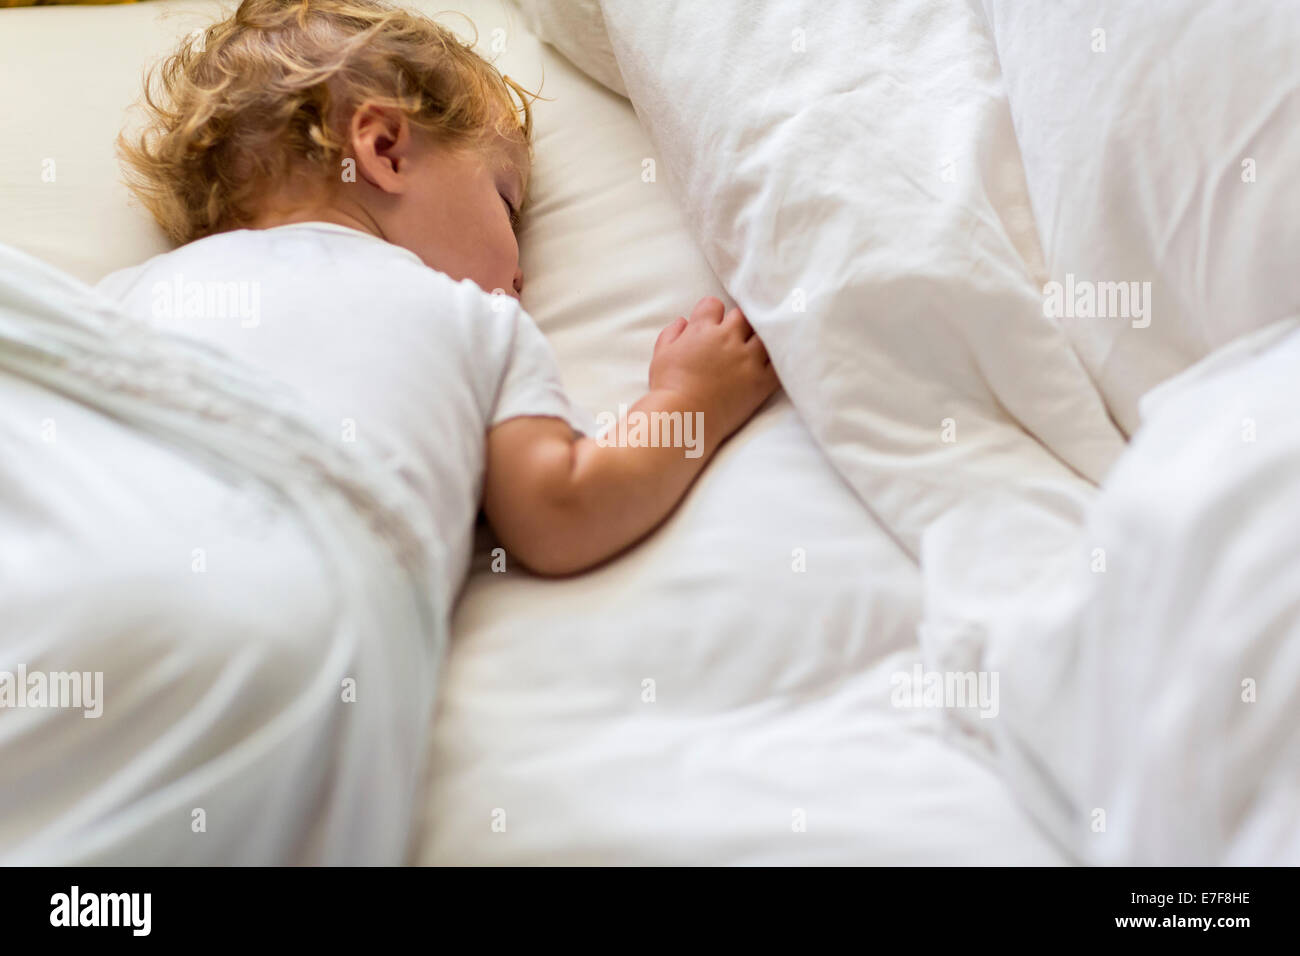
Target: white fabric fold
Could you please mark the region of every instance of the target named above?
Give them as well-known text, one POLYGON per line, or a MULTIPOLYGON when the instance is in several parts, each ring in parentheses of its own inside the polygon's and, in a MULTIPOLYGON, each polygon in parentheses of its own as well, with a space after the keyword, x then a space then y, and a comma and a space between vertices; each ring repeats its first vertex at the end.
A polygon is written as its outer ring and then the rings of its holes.
POLYGON ((13 695, 0 710, 0 861, 19 864, 312 863, 395 863, 404 858, 420 781, 447 610, 433 604, 441 553, 426 513, 378 448, 346 449, 315 430, 290 393, 215 352, 133 323, 94 290, 8 247, 0 246, 0 673, 13 695), (103 675, 98 715, 33 694, 30 681, 70 674, 103 675))

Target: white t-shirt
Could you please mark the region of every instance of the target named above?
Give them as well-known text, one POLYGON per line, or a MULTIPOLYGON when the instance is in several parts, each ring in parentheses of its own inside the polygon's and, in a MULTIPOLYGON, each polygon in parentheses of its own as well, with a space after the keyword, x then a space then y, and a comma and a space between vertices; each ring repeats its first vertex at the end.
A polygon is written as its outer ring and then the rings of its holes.
POLYGON ((468 567, 484 469, 486 430, 509 418, 528 415, 560 417, 581 433, 590 431, 590 421, 566 399, 552 351, 536 325, 512 297, 487 294, 469 280, 458 282, 426 265, 412 252, 355 229, 328 223, 301 223, 261 230, 238 230, 205 238, 103 278, 98 289, 122 303, 126 312, 165 330, 211 344, 270 374, 302 394, 325 430, 344 441, 370 437, 398 456, 404 474, 428 503, 446 550, 448 580, 443 581, 445 608, 449 609, 468 567))

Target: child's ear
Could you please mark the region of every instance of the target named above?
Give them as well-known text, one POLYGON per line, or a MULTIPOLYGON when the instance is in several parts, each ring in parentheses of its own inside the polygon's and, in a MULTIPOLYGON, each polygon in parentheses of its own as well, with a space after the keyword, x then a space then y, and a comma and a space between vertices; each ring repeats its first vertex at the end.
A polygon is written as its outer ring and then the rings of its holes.
POLYGON ((413 139, 410 123, 405 113, 393 107, 367 102, 360 105, 353 114, 350 126, 350 139, 359 174, 372 185, 386 192, 401 193, 406 166, 410 162, 413 139))

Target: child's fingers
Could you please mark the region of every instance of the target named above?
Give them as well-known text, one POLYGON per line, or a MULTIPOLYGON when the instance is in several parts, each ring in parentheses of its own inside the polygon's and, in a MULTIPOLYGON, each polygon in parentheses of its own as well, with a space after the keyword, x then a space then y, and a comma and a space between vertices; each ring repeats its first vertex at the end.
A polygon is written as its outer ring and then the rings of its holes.
POLYGON ((745 343, 745 347, 760 356, 762 361, 766 364, 770 361, 766 348, 760 338, 749 328, 749 334, 745 343))
POLYGON ((657 338, 655 345, 656 350, 666 345, 670 344, 680 336, 687 326, 687 319, 683 317, 678 317, 671 323, 662 330, 657 338))
POLYGON ((711 296, 700 299, 693 309, 690 317, 690 321, 708 321, 719 324, 723 319, 725 308, 721 300, 711 296))
POLYGON ((742 312, 739 308, 733 308, 727 312, 723 318, 723 323, 724 327, 733 326, 737 328, 741 336, 744 341, 750 341, 754 335, 754 330, 742 312))

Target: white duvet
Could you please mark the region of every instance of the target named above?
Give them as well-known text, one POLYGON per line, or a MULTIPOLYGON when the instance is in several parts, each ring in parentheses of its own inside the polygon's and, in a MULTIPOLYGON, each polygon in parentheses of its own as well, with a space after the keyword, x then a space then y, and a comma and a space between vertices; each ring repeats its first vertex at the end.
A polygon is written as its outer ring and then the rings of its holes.
POLYGON ((1295 269, 1300 231, 1293 215, 1300 201, 1300 77, 1300 11, 1293 2, 1240 2, 1236 0, 1056 0, 1050 4, 1007 0, 982 0, 999 59, 1049 280, 1078 289, 1075 305, 1060 318, 1063 327, 1120 425, 1129 433, 1138 426, 1141 395, 1235 338, 1300 313, 1300 270, 1295 269), (1087 307, 1085 290, 1104 282, 1146 286, 1145 316, 1122 315, 1087 307))
POLYGON ((1069 488, 1100 479, 1122 448, 1122 439, 1060 328, 1043 315, 1041 257, 993 43, 980 12, 964 2, 938 0, 757 3, 643 4, 607 0, 602 4, 610 39, 629 96, 655 147, 658 162, 681 196, 696 238, 714 270, 763 337, 785 388, 816 439, 860 496, 913 554, 924 526, 945 510, 987 488, 1048 481, 1069 488))
POLYGON ((1144 423, 1093 505, 1046 530, 1040 512, 1014 501, 974 502, 930 528, 925 549, 927 621, 963 619, 981 635, 966 664, 1000 674, 1001 719, 967 728, 988 736, 1009 779, 1046 827, 1078 858, 1111 865, 1300 864, 1300 510, 1296 504, 1296 477, 1300 472, 1300 431, 1293 412, 1300 395, 1300 335, 1296 321, 1286 321, 1239 341, 1147 396, 1142 408, 1144 423), (1055 545, 1037 553, 1003 544, 1027 534, 1055 545))
POLYGON ((222 356, 160 335, 128 319, 96 291, 6 246, 0 248, 0 652, 0 861, 7 864, 390 863, 401 861, 407 847, 445 622, 433 585, 442 556, 424 510, 395 476, 318 434, 289 394, 222 356))

